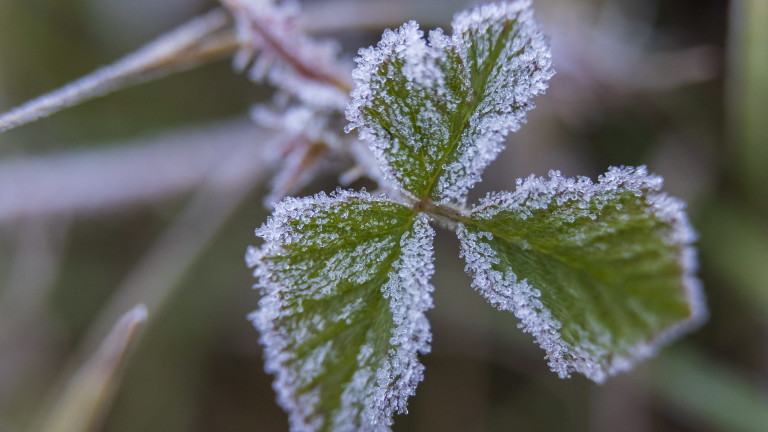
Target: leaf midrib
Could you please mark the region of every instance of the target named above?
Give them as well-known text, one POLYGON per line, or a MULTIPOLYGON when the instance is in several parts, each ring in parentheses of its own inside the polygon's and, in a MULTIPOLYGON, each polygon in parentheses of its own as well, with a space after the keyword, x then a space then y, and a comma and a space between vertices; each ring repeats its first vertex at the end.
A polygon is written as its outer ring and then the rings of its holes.
MULTIPOLYGON (((346 385, 357 370, 359 366, 356 364, 348 369, 338 381, 344 384, 330 397, 331 403, 327 406, 329 415, 321 428, 324 431, 329 430, 330 424, 330 414, 339 409, 341 402, 341 396, 346 385)), ((356 320, 356 324, 363 322, 370 323, 367 328, 363 329, 356 338, 364 342, 368 339, 376 323, 379 319, 382 313, 387 314, 392 313, 388 310, 382 311, 372 306, 364 318, 356 320)), ((377 298, 377 304, 382 303, 389 306, 380 291, 380 286, 386 284, 387 275, 392 272, 394 264, 397 260, 401 251, 398 242, 398 250, 394 250, 382 266, 377 278, 384 281, 379 287, 378 294, 382 295, 377 298)), ((413 212, 399 238, 402 240, 409 230, 413 229, 414 224, 417 213, 413 212)), ((313 386, 322 381, 328 372, 324 372, 316 377, 304 387, 308 388, 313 386)), ((322 342, 320 336, 317 336, 306 343, 317 346, 322 342)), ((351 331, 354 325, 342 330, 342 334, 351 331)), ((366 285, 373 289, 374 284, 373 280, 367 282, 366 285)), ((374 362, 380 362, 383 356, 376 356, 374 362)), ((358 344, 357 353, 363 345, 363 343, 358 344)), ((347 294, 354 289, 352 288, 341 294, 347 294)), ((301 344, 303 348, 307 344, 301 344)), ((395 323, 391 323, 393 327, 395 323)))
MULTIPOLYGON (((589 280, 593 280, 592 286, 598 287, 599 292, 603 292, 613 284, 609 277, 597 273, 582 265, 570 261, 552 251, 538 247, 535 244, 529 243, 530 248, 523 251, 527 253, 533 253, 557 263, 582 275, 589 280)), ((518 242, 522 237, 508 235, 502 231, 482 222, 490 222, 490 220, 472 220, 468 225, 475 230, 489 233, 505 242, 522 249, 522 245, 518 242)), ((641 316, 639 316, 640 321, 645 323, 646 327, 654 332, 662 330, 646 320, 641 316)), ((615 305, 615 302, 611 295, 601 295, 601 298, 615 305)), ((650 340, 643 336, 642 340, 650 340)), ((518 274, 518 278, 524 276, 518 274)))
MULTIPOLYGON (((492 51, 487 59, 483 69, 480 73, 480 80, 475 88, 471 70, 466 70, 473 85, 470 100, 460 105, 465 107, 460 116, 461 120, 460 125, 451 136, 447 150, 443 154, 437 164, 437 169, 430 178, 427 184, 427 188, 420 198, 423 200, 430 198, 442 200, 442 197, 431 197, 438 180, 444 171, 444 165, 450 155, 452 155, 459 143, 464 132, 468 128, 468 123, 480 103, 479 99, 485 92, 491 72, 496 65, 499 57, 504 48, 504 44, 499 42, 505 40, 513 28, 514 21, 509 21, 504 24, 502 32, 496 40, 492 51)), ((457 56, 458 60, 461 61, 461 67, 468 69, 467 64, 461 56, 457 56)))

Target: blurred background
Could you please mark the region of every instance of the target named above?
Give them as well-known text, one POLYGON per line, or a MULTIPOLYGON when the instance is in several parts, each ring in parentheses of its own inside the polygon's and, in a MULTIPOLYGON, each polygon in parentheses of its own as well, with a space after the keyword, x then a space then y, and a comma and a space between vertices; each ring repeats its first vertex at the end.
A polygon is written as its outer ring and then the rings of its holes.
MULTIPOLYGON (((512 189, 516 178, 557 168, 567 174, 596 176, 612 165, 645 165, 665 178, 666 191, 689 202, 690 217, 699 233, 701 271, 711 315, 707 324, 630 372, 597 386, 580 376, 562 381, 549 371, 540 349, 518 329, 512 314, 495 311, 470 289, 454 235, 439 231, 436 247, 435 307, 429 314, 434 334, 433 353, 423 358, 427 376, 409 403, 409 415, 396 417, 395 431, 768 431, 768 167, 768 0, 674 0, 535 0, 536 14, 551 38, 556 75, 520 133, 509 136, 507 149, 489 169, 473 197, 495 190, 512 189)), ((271 90, 234 72, 227 58, 96 100, 0 135, 0 431, 57 430, 50 422, 66 403, 67 387, 120 316, 140 302, 148 306, 149 319, 133 338, 108 408, 91 423, 100 431, 287 431, 287 417, 278 406, 262 363, 258 335, 245 318, 259 300, 243 258, 246 247, 257 242, 252 232, 268 215, 263 203, 279 152, 270 146, 271 135, 248 119, 249 107, 270 97, 271 90)), ((178 25, 217 6, 210 0, 0 0, 0 111, 4 111, 110 63, 178 25)), ((320 0, 303 2, 317 35, 338 39, 349 62, 358 48, 377 42, 383 28, 416 18, 426 27, 448 27, 453 13, 470 5, 462 0, 320 0)), ((336 188, 338 171, 326 170, 297 193, 303 195, 336 188)))

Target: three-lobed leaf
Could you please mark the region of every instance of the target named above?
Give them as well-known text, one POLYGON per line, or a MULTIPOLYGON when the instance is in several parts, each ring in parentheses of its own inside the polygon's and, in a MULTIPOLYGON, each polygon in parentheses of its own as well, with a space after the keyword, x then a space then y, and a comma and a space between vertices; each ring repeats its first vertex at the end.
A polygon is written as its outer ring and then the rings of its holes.
POLYGON ((548 46, 532 17, 529 0, 489 4, 458 15, 453 21, 454 35, 449 37, 439 30, 431 31, 427 41, 415 22, 410 22, 395 31, 386 31, 377 47, 361 50, 354 76, 357 84, 346 114, 351 123, 348 129, 359 128, 361 137, 370 143, 386 174, 410 197, 418 200, 427 199, 437 202, 463 202, 469 189, 479 180, 483 170, 502 149, 502 141, 507 133, 518 129, 524 118, 525 112, 533 107, 532 97, 546 90, 546 82, 553 74, 548 46))
POLYGON ((469 212, 463 206, 467 193, 499 151, 505 134, 519 127, 534 95, 543 92, 552 73, 547 44, 531 17, 530 0, 519 0, 482 6, 456 16, 451 37, 435 29, 426 40, 414 21, 384 35, 377 47, 361 50, 354 76, 357 85, 347 109, 350 128, 358 128, 370 145, 387 177, 397 185, 404 204, 382 196, 348 192, 282 201, 258 233, 266 242, 248 254, 264 296, 252 318, 262 334, 268 370, 276 375, 275 385, 281 405, 290 413, 292 430, 388 430, 394 413, 403 412, 424 371, 416 356, 428 352, 431 335, 424 313, 431 306, 432 244, 431 216, 457 229, 468 271, 474 278, 473 287, 497 308, 513 311, 547 353, 551 368, 564 378, 575 370, 598 382, 654 352, 658 346, 700 322, 705 314, 694 266, 693 235, 680 202, 660 192, 661 179, 647 174, 645 168, 613 168, 595 183, 586 178, 568 179, 553 171, 549 180, 532 177, 519 182, 516 192, 491 194, 469 212))
POLYGON ((588 178, 568 179, 553 171, 550 179, 530 178, 520 184, 515 192, 488 195, 471 213, 470 217, 458 230, 468 272, 474 276, 474 288, 497 308, 514 312, 521 321, 521 328, 532 334, 546 352, 551 368, 563 378, 575 370, 598 382, 608 376, 629 368, 637 361, 653 354, 660 344, 699 323, 705 313, 697 280, 694 276, 695 260, 691 244, 694 236, 683 211, 683 203, 660 192, 661 178, 647 175, 645 167, 635 168, 613 168, 594 185, 588 178))
POLYGON ((252 317, 262 334, 267 370, 276 375, 275 387, 281 404, 290 414, 292 430, 335 431, 381 430, 391 425, 393 413, 404 411, 407 399, 422 379, 423 368, 416 355, 428 352, 431 335, 424 312, 432 306, 430 278, 433 272, 431 243, 434 233, 425 215, 383 197, 375 197, 365 193, 340 192, 329 197, 322 194, 309 198, 283 200, 264 226, 256 232, 267 240, 263 247, 249 251, 249 264, 255 267, 263 295, 259 309, 252 317))

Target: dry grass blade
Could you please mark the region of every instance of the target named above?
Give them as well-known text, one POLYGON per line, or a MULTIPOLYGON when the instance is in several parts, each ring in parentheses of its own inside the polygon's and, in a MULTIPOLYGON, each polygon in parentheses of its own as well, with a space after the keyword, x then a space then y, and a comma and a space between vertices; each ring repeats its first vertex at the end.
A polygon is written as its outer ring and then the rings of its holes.
POLYGON ((164 232, 120 285, 91 325, 82 345, 86 352, 96 345, 116 316, 127 307, 138 302, 144 303, 152 315, 158 313, 179 285, 182 278, 253 189, 270 172, 268 167, 274 164, 274 157, 264 150, 271 144, 267 141, 248 146, 232 153, 214 172, 210 173, 206 181, 189 201, 182 213, 170 227, 164 232))
MULTIPOLYGON (((93 215, 120 209, 137 207, 164 200, 197 187, 206 182, 211 173, 232 154, 241 153, 247 148, 254 147, 254 140, 269 140, 270 135, 259 130, 255 124, 244 118, 172 129, 168 131, 93 149, 73 150, 51 154, 7 158, 0 161, 0 226, 31 218, 93 215)), ((263 152, 267 152, 266 146, 257 146, 263 152)), ((251 175, 243 171, 244 176, 251 175)))
POLYGON ((122 88, 144 82, 232 54, 238 46, 233 34, 228 26, 230 19, 226 12, 220 9, 216 9, 187 23, 155 40, 117 62, 99 69, 73 82, 0 115, 0 133, 50 115, 56 112, 94 98, 106 95, 122 88))
POLYGON ((92 358, 86 362, 68 383, 61 397, 57 400, 51 413, 40 431, 83 432, 95 429, 108 409, 113 395, 120 381, 120 373, 132 346, 136 344, 138 332, 147 320, 147 308, 143 305, 137 305, 119 319, 92 358))

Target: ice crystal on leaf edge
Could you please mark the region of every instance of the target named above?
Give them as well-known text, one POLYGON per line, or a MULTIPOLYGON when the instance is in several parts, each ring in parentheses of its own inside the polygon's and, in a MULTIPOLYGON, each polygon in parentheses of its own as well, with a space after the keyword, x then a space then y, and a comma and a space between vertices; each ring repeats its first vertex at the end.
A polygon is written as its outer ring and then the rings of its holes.
MULTIPOLYGON (((520 231, 525 232, 527 219, 534 219, 533 211, 541 210, 553 215, 548 224, 562 223, 557 228, 567 240, 559 243, 575 242, 583 253, 588 253, 587 242, 593 239, 571 227, 580 220, 597 233, 605 235, 598 227, 602 215, 612 207, 622 208, 615 201, 623 195, 628 195, 645 215, 633 216, 633 220, 645 217, 659 221, 657 229, 642 233, 646 236, 661 236, 660 242, 671 249, 669 260, 656 259, 664 264, 679 267, 679 289, 679 302, 687 307, 686 311, 670 320, 672 324, 639 337, 629 346, 619 346, 620 336, 611 333, 609 326, 597 329, 604 334, 582 334, 579 344, 565 342, 561 333, 563 327, 572 324, 555 319, 542 300, 542 292, 551 287, 536 286, 512 269, 499 270, 503 256, 489 245, 494 235, 481 229, 471 230, 461 223, 457 230, 467 271, 473 278, 472 287, 498 309, 512 311, 520 321, 519 328, 532 335, 545 352, 551 368, 562 378, 570 377, 570 373, 576 371, 597 382, 602 382, 609 376, 628 370, 636 363, 655 354, 660 346, 699 326, 706 320, 707 314, 700 282, 696 277, 697 262, 692 244, 696 237, 684 211, 685 204, 661 191, 662 179, 655 175, 649 175, 645 167, 612 167, 594 183, 587 177, 565 178, 557 171, 550 171, 550 179, 531 176, 524 180, 519 179, 516 191, 489 194, 471 212, 470 218, 490 220, 502 212, 513 213, 520 231)), ((644 257, 635 249, 631 265, 641 267, 644 257)), ((521 251, 532 250, 523 234, 517 240, 521 251)), ((625 252, 609 245, 609 254, 619 254, 625 252)), ((614 227, 608 227, 610 237, 618 237, 614 227)), ((642 292, 635 294, 627 292, 626 297, 641 296, 642 292)), ((605 246, 608 242, 598 240, 598 246, 605 246)), ((625 303, 637 302, 637 298, 629 298, 625 303)), ((581 309, 579 315, 587 314, 586 309, 581 309)), ((595 329, 579 329, 584 333, 595 329)), ((618 307, 630 309, 626 304, 618 307)), ((581 260, 589 263, 591 258, 581 260)))
MULTIPOLYGON (((455 16, 453 37, 437 29, 425 40, 415 21, 386 32, 377 46, 361 50, 353 76, 356 85, 346 111, 350 130, 357 128, 374 153, 388 180, 398 187, 400 204, 385 196, 346 191, 300 199, 288 198, 277 204, 275 212, 256 233, 266 241, 260 248, 250 248, 247 257, 263 294, 259 310, 250 316, 262 334, 267 370, 277 376, 274 385, 280 404, 289 412, 292 430, 390 430, 393 414, 405 412, 407 400, 424 374, 417 356, 428 352, 431 338, 424 312, 431 307, 432 231, 428 214, 417 212, 415 203, 431 200, 438 206, 464 203, 468 189, 478 182, 483 170, 501 150, 505 134, 518 129, 533 105, 530 98, 544 91, 553 72, 547 42, 533 20, 530 0, 489 4, 455 16), (373 343, 367 332, 359 345, 353 345, 353 369, 335 394, 335 409, 318 409, 327 389, 313 381, 345 353, 331 339, 301 347, 334 322, 361 331, 357 321, 372 299, 382 299, 387 315, 373 321, 385 338, 373 343), (340 295, 340 281, 361 285, 368 295, 339 302, 323 313, 307 314, 305 305, 340 295), (386 277, 373 284, 365 266, 374 266, 387 261, 386 277), (343 209, 349 203, 360 203, 378 216, 365 217, 343 209), (394 240, 378 231, 405 221, 409 224, 394 240), (292 256, 299 258, 286 267, 281 259, 292 256), (305 315, 303 321, 290 322, 291 314, 305 315), (375 241, 365 236, 378 232, 385 237, 375 241), (332 271, 317 271, 344 267, 343 277, 332 271), (396 251, 391 261, 382 258, 388 250, 396 251), (456 108, 462 104, 472 106, 468 112, 456 108), (322 263, 310 255, 320 251, 322 263), (301 275, 305 270, 315 275, 308 279, 301 275), (361 234, 363 239, 345 253, 361 234), (328 211, 341 211, 328 219, 328 211), (308 297, 296 301, 297 292, 308 297)), ((499 254, 485 243, 493 234, 471 231, 461 222, 447 223, 457 229, 469 273, 476 278, 472 286, 498 308, 512 310, 547 353, 552 369, 564 378, 576 370, 597 381, 628 368, 636 361, 653 354, 657 347, 702 322, 706 314, 698 281, 693 275, 696 265, 691 243, 694 237, 680 202, 660 192, 661 180, 640 168, 611 168, 595 185, 587 178, 567 179, 554 171, 549 180, 532 177, 518 181, 518 190, 490 195, 471 211, 459 211, 461 218, 490 217, 499 203, 523 212, 516 216, 525 223, 526 212, 574 201, 600 200, 618 189, 635 193, 648 213, 668 225, 663 241, 677 248, 686 304, 691 315, 619 355, 595 359, 596 346, 568 344, 559 333, 565 324, 555 319, 542 300, 542 290, 512 272, 501 274, 491 268, 499 254)), ((587 207, 577 217, 597 218, 587 207)))
POLYGON ((387 178, 399 185, 403 193, 415 199, 429 198, 440 203, 463 203, 470 188, 479 181, 483 170, 501 152, 506 134, 517 130, 525 120, 525 112, 533 108, 532 98, 547 89, 547 82, 553 73, 548 43, 534 20, 530 0, 487 4, 457 15, 453 22, 454 34, 448 37, 439 29, 430 32, 428 41, 416 22, 411 21, 398 29, 385 31, 378 46, 360 50, 353 76, 356 85, 347 108, 348 130, 358 129, 361 138, 369 143, 387 178))
POLYGON ((280 403, 289 413, 293 430, 388 430, 394 413, 405 413, 407 401, 423 377, 423 368, 417 355, 428 353, 431 336, 424 312, 432 307, 430 278, 434 272, 432 248, 434 232, 425 213, 416 214, 409 208, 381 196, 340 190, 329 196, 322 193, 306 198, 287 198, 278 204, 273 214, 256 233, 266 240, 261 248, 250 248, 247 255, 248 264, 254 267, 262 297, 259 310, 249 316, 262 334, 267 371, 277 375, 274 385, 280 403), (312 386, 312 381, 332 373, 331 368, 348 368, 349 377, 333 383, 342 387, 338 391, 319 385, 312 386), (350 348, 349 334, 361 333, 361 342, 345 355, 350 348), (330 398, 335 409, 328 412, 318 408, 330 398), (385 312, 373 310, 377 305, 387 308, 385 312))

